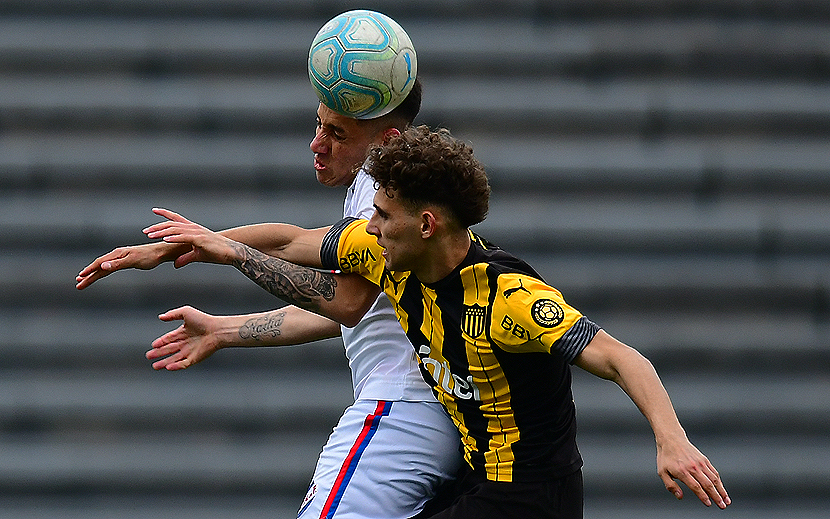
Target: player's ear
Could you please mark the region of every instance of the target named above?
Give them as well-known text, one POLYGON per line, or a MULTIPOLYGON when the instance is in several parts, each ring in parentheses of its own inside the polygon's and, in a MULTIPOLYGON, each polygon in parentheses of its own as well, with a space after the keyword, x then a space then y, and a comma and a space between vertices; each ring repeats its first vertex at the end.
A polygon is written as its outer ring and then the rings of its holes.
POLYGON ((388 142, 391 138, 398 136, 402 133, 395 127, 391 127, 384 130, 383 135, 383 142, 384 144, 388 142))
POLYGON ((421 223, 420 230, 422 238, 428 238, 432 236, 435 232, 437 225, 437 219, 432 211, 423 211, 421 215, 421 223))

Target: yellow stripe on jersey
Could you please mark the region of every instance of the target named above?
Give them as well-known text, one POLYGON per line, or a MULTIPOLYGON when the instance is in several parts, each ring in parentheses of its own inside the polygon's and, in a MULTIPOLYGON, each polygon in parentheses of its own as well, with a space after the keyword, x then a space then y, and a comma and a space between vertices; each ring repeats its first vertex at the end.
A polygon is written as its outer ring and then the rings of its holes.
POLYGON ((464 292, 464 304, 465 314, 462 326, 464 337, 468 344, 466 349, 468 366, 474 383, 479 390, 481 403, 480 408, 483 417, 487 422, 487 432, 491 435, 484 457, 487 476, 489 480, 511 482, 514 458, 512 444, 519 440, 519 432, 516 425, 509 396, 511 391, 504 373, 493 351, 486 332, 482 327, 487 323, 486 308, 488 308, 491 292, 486 264, 476 264, 461 270, 460 276, 464 292))

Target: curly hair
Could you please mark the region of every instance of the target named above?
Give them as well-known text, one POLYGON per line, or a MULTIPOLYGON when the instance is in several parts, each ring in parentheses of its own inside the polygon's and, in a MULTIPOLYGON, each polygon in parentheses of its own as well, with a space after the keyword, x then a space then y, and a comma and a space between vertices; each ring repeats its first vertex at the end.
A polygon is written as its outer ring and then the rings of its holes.
POLYGON ((392 138, 384 145, 374 147, 370 152, 366 171, 375 181, 380 189, 384 189, 389 196, 398 195, 404 204, 413 209, 432 204, 446 208, 461 227, 469 227, 485 220, 488 211, 490 188, 486 173, 483 167, 473 155, 473 150, 469 145, 452 137, 447 129, 432 131, 425 125, 409 128, 400 135, 392 138))

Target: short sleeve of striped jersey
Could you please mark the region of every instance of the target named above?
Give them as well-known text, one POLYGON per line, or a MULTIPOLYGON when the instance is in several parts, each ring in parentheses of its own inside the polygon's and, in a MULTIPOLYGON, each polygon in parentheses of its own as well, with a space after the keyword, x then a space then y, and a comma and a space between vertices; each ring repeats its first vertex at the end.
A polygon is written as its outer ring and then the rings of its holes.
POLYGON ((492 336, 503 350, 514 352, 556 352, 563 356, 567 362, 572 363, 598 331, 599 327, 565 302, 559 291, 534 278, 520 274, 503 274, 499 276, 498 291, 494 300, 491 327, 492 336))
POLYGON ((381 253, 382 249, 378 246, 376 238, 366 232, 367 220, 347 217, 333 225, 323 239, 321 247, 321 261, 324 268, 349 273, 359 274, 373 282, 379 284, 384 268, 384 261, 381 253))

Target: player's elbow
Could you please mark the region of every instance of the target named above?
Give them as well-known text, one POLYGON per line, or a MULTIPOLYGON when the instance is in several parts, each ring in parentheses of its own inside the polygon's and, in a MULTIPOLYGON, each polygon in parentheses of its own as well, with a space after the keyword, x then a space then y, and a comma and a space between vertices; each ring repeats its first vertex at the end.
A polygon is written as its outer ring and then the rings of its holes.
POLYGON ((380 290, 378 286, 358 275, 350 274, 348 275, 339 275, 337 279, 337 316, 335 320, 348 327, 355 327, 375 302, 380 294, 380 290))
POLYGON ((362 314, 360 315, 353 314, 351 315, 346 315, 342 316, 339 320, 341 324, 349 328, 352 328, 358 324, 362 318, 362 314))
POLYGON ((359 299, 350 299, 349 304, 345 305, 341 309, 341 313, 338 317, 339 322, 345 326, 350 328, 356 326, 361 320, 373 303, 374 299, 368 300, 364 298, 359 299))

